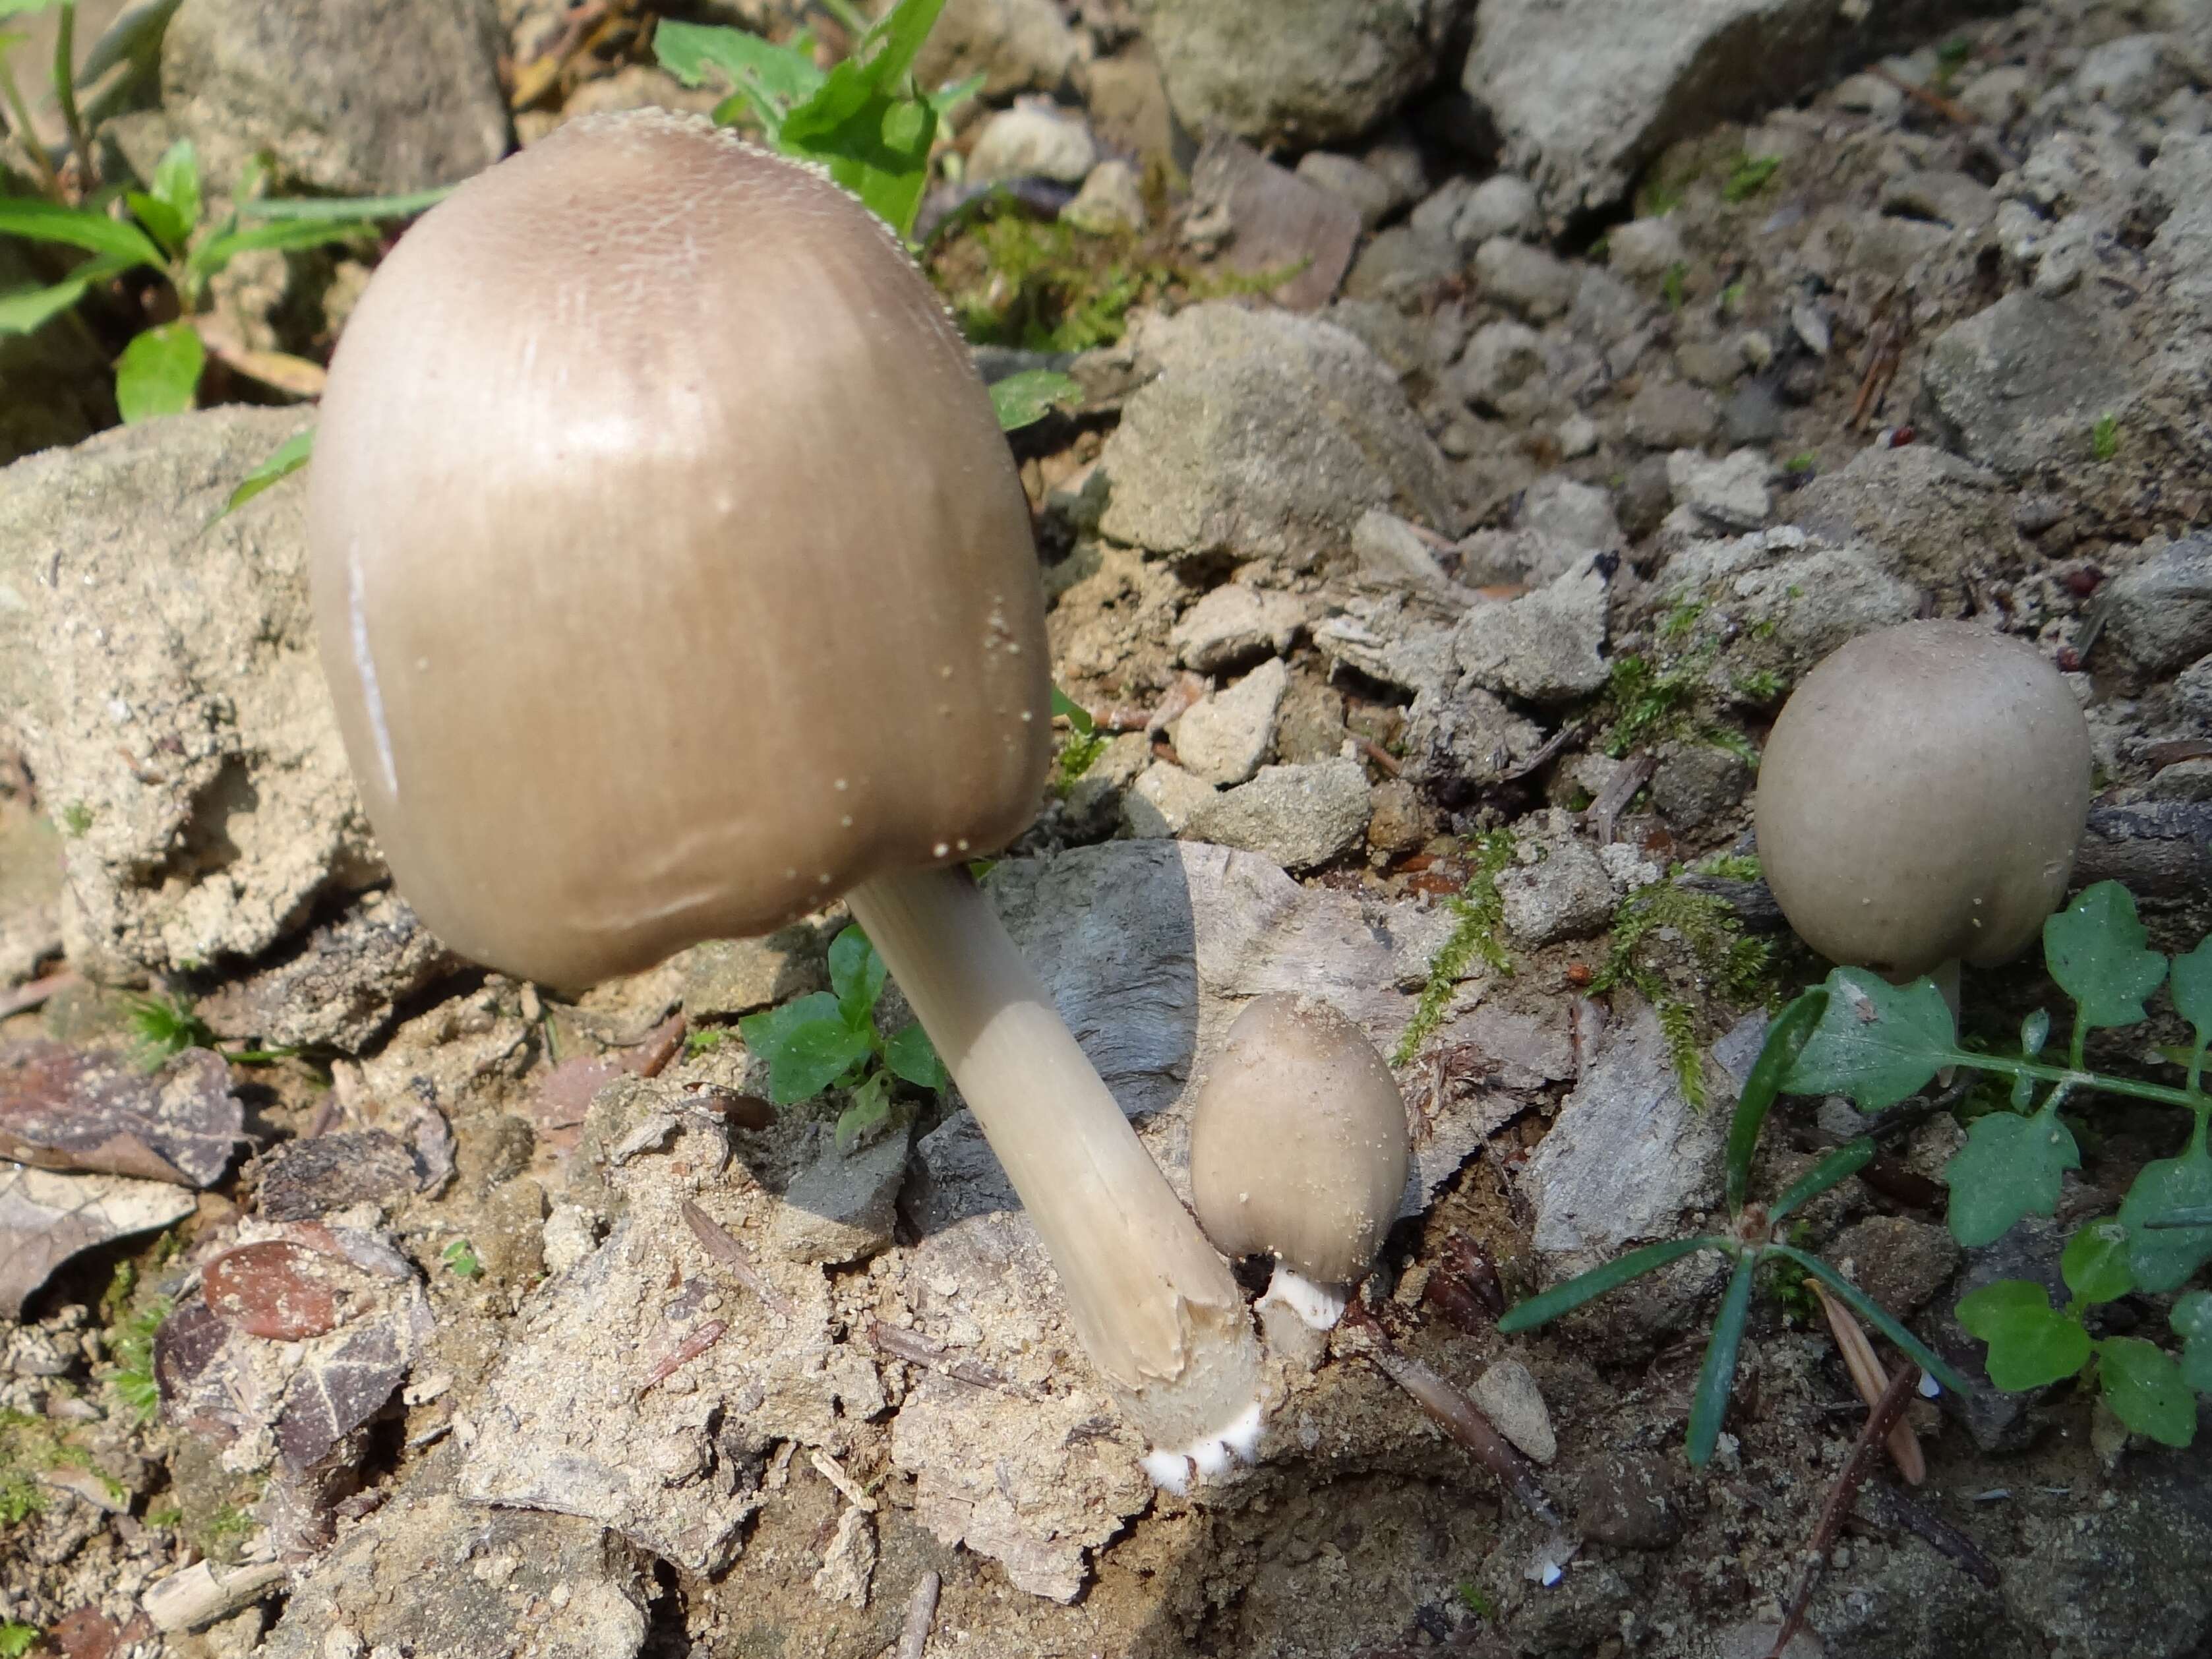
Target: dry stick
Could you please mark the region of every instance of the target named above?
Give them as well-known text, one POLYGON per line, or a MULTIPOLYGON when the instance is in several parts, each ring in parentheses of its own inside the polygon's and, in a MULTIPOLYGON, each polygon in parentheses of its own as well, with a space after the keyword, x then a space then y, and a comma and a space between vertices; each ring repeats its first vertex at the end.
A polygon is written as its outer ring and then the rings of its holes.
POLYGON ((64 970, 28 982, 12 990, 0 994, 0 1019, 37 1008, 60 992, 82 981, 73 970, 64 970))
POLYGON ((1650 754, 1638 754, 1626 762, 1589 807, 1587 817, 1601 848, 1612 841, 1618 817, 1641 788, 1656 775, 1658 762, 1650 754))
POLYGON ((1549 1526, 1559 1528, 1564 1523, 1527 1459, 1500 1434, 1489 1419, 1466 1395, 1432 1369, 1400 1351, 1356 1298, 1347 1307, 1342 1322, 1366 1340, 1363 1353, 1402 1389, 1449 1434, 1495 1475, 1525 1509, 1549 1526))
POLYGON ((1808 1560, 1796 1595, 1766 1659, 1779 1659, 1803 1624, 1828 1553, 1881 1444, 1904 1409, 1914 1389, 1914 1367, 1901 1366, 1874 1407, 1832 1487, 1813 1536, 1808 1560))
POLYGON ((997 1389, 1020 1398, 1036 1399, 1036 1392, 980 1362, 947 1352, 911 1330, 878 1319, 872 1323, 872 1340, 881 1351, 897 1358, 975 1387, 997 1389))
POLYGON ((775 1313, 787 1319, 797 1318, 797 1308, 783 1293, 761 1274, 739 1242, 690 1200, 686 1200, 683 1206, 684 1217, 696 1237, 709 1255, 724 1267, 775 1313))
POLYGON ((1982 125, 1979 118, 1962 105, 1925 87, 1909 81, 1885 66, 1877 64, 1873 67, 1872 73, 1897 88, 1909 97, 1961 125, 1974 127, 1982 125))
POLYGON ((1987 1589, 1997 1589, 2002 1581, 2000 1570, 1967 1535, 1926 1508, 1891 1486, 1878 1482, 1865 1490, 1869 1504, 1882 1523, 1914 1533, 1987 1589))
MULTIPOLYGON (((1864 1332, 1850 1312, 1819 1282, 1809 1278, 1850 1378, 1869 1409, 1875 1405, 1886 1392, 1890 1378, 1864 1332)), ((1927 1472, 1924 1457, 1911 1427, 1900 1421, 1893 1425, 1887 1440, 1892 1458, 1906 1483, 1917 1486, 1924 1482, 1927 1472)))
POLYGON ((940 1590, 940 1577, 934 1570, 924 1572, 909 1598, 902 1632, 895 1659, 922 1659, 934 1619, 940 1590))
POLYGON ((684 1339, 679 1346, 654 1366, 637 1388, 636 1395, 641 1397, 689 1361, 711 1346, 726 1332, 726 1322, 714 1320, 708 1322, 684 1339))

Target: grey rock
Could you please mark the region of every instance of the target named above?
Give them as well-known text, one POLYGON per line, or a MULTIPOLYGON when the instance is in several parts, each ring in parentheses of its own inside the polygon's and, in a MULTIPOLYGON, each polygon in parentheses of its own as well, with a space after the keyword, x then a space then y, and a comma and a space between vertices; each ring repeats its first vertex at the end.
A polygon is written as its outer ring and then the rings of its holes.
POLYGON ((1110 158, 1092 167, 1074 198, 1060 211, 1060 221, 1089 232, 1100 234, 1144 228, 1148 218, 1136 169, 1126 161, 1110 158))
POLYGON ((1435 51, 1461 7, 1451 0, 1146 0, 1140 15, 1178 118, 1193 132, 1223 131, 1265 146, 1304 149, 1352 138, 1377 125, 1434 76, 1435 51))
POLYGON ((1576 270, 1546 250, 1510 236, 1495 236, 1478 246, 1474 258, 1474 270, 1480 294, 1533 322, 1542 322, 1565 314, 1575 301, 1579 279, 1576 270))
POLYGON ((1569 1485, 1577 1521, 1588 1536, 1598 1542, 1619 1547, 1657 1550, 1674 1541, 1679 1528, 1674 1512, 1673 1476, 1666 1461, 1644 1452, 1607 1450, 1600 1453, 1589 1464, 1576 1471, 1569 1485))
POLYGON ((1948 330, 1933 343, 1923 376, 1927 422, 1948 447, 2011 477, 2027 473, 2045 459, 2089 457, 2094 424, 2102 415, 2125 405, 2130 391, 2117 353, 2095 321, 2076 304, 2019 290, 1948 330))
POLYGON ((2193 1447, 2166 1456, 2148 1456, 2125 1500, 2109 1507, 2095 1506, 2068 1524, 2039 1532, 2023 1560, 2007 1575, 2007 1599, 2020 1618, 2049 1643, 2045 1651, 2084 1658, 2104 1654, 2181 1656, 2201 1650, 2212 1627, 2212 1592, 2200 1567, 2212 1548, 2212 1520, 2207 1517, 2203 1496, 2212 1479, 2202 1434, 2193 1447))
POLYGON ((834 1265, 860 1261, 889 1246, 892 1239, 895 1204, 908 1163, 908 1131, 902 1127, 849 1154, 841 1153, 832 1142, 789 1181, 775 1221, 777 1245, 786 1256, 799 1261, 834 1265))
POLYGON ((1609 494, 1601 487, 1582 483, 1564 473, 1553 473, 1534 483, 1524 493, 1513 517, 1514 526, 1542 534, 1556 542, 1593 551, 1617 548, 1623 537, 1609 494))
POLYGON ((2204 65, 2191 64, 2187 49, 2178 38, 2160 33, 2139 33, 2107 40, 2087 51, 2064 90, 2077 105, 2098 104, 2121 114, 2145 113, 2176 91, 2203 79, 2204 65))
POLYGON ((1637 219, 1614 228, 1607 235, 1607 263, 1615 271, 1632 280, 1654 280, 1662 277, 1668 270, 1686 259, 1686 251, 1679 227, 1669 216, 1637 219))
POLYGON ((1387 513, 1371 511, 1362 515, 1353 530, 1352 546, 1358 562, 1360 581, 1369 586, 1407 589, 1456 606, 1474 603, 1474 597, 1449 579, 1425 542, 1407 522, 1387 513))
POLYGON ((1522 844, 1523 860, 1498 874, 1497 884, 1505 927, 1517 942, 1531 948, 1598 934, 1610 924, 1615 903, 1613 886, 1595 852, 1570 833, 1548 835, 1522 844))
POLYGON ((1362 229, 1371 230, 1405 202, 1395 179, 1354 157, 1328 151, 1316 150, 1301 158, 1295 173, 1301 180, 1350 203, 1358 211, 1362 229))
POLYGON ((1527 180, 1511 173, 1500 173, 1486 179, 1468 192, 1450 225, 1450 235, 1462 249, 1474 250, 1496 237, 1531 238, 1541 233, 1542 216, 1534 188, 1527 180))
POLYGON ((1858 635, 1915 617, 1920 605, 1918 590, 1888 574, 1871 551, 1855 543, 1832 544, 1793 528, 1775 528, 1731 540, 1695 544, 1673 554, 1658 578, 1659 596, 1667 604, 1702 603, 1707 607, 1700 623, 1717 630, 1724 641, 1708 678, 1717 695, 1740 698, 1739 684, 1771 674, 1786 686, 1832 650, 1858 635))
POLYGON ((1240 666, 1264 655, 1285 655, 1307 623, 1307 604, 1295 594, 1231 581, 1207 592, 1177 621, 1170 638, 1178 662, 1202 673, 1214 673, 1240 666))
MULTIPOLYGON (((1425 235, 1450 240, 1453 237, 1453 230, 1459 216, 1471 198, 1476 187, 1474 181, 1462 175, 1449 177, 1413 206, 1408 222, 1411 227, 1425 235)), ((1472 252, 1472 244, 1462 251, 1472 252)))
POLYGON ((1753 775, 1741 756, 1705 744, 1680 746, 1662 759, 1651 781, 1653 802, 1671 824, 1684 830, 1697 830, 1710 824, 1740 804, 1750 787, 1753 775))
POLYGON ((195 1004, 195 1011, 222 1037, 257 1040, 265 1046, 329 1047, 352 1053, 367 1047, 393 1019, 400 1005, 463 966, 461 960, 422 928, 409 905, 392 893, 368 894, 343 915, 310 932, 295 954, 273 966, 225 983, 195 1004))
POLYGON ((2145 787, 2146 798, 2151 801, 2182 804, 2212 804, 2212 759, 2201 757, 2169 763, 2159 770, 2145 787))
POLYGON ((1961 1419, 1977 1445, 1986 1453, 2022 1449, 2033 1435, 2033 1394, 2007 1394, 1988 1382, 1985 1369, 1986 1350, 1955 1318, 1956 1302, 1988 1285, 2009 1278, 2041 1284, 2055 1307, 2063 1307, 2070 1297, 2059 1267, 2067 1233, 2047 1218, 2030 1215, 1993 1243, 1966 1252, 1966 1262, 1943 1308, 1934 1318, 1928 1336, 1934 1349, 1976 1387, 1970 1396, 1946 1390, 1940 1401, 1948 1413, 1961 1419))
POLYGON ((1454 642, 1455 659, 1475 684, 1540 702, 1565 702, 1595 690, 1604 684, 1608 672, 1601 653, 1606 635, 1607 580, 1596 560, 1588 560, 1545 586, 1515 599, 1478 606, 1467 616, 1454 642))
POLYGON ((1437 614, 1445 607, 1418 601, 1400 592, 1376 598, 1357 598, 1346 601, 1341 612, 1316 626, 1314 641, 1332 665, 1346 665, 1382 683, 1416 694, 1455 682, 1461 677, 1453 655, 1453 627, 1437 614))
POLYGON ((2199 532, 2177 540, 2146 544, 2138 559, 2114 577, 2106 591, 2106 642, 2137 680, 2147 680, 2171 674, 2212 650, 2212 533, 2199 532))
POLYGON ((1931 170, 1901 173, 1893 176, 1883 186, 1880 203, 1883 211, 1937 222, 1959 229, 1978 232, 1995 220, 1998 204, 1995 194, 1978 179, 1959 172, 1931 170))
POLYGON ((1673 495, 1668 476, 1668 457, 1662 453, 1645 456, 1629 469, 1618 494, 1618 510, 1625 534, 1632 541, 1640 540, 1656 530, 1673 503, 1673 495))
POLYGON ((1248 144, 1218 134, 1208 141, 1191 171, 1192 204, 1185 220, 1185 235, 1193 240, 1220 246, 1222 260, 1238 275, 1278 279, 1271 293, 1275 302, 1292 311, 1312 311, 1328 302, 1350 265, 1364 226, 1356 204, 1267 160, 1248 144))
POLYGON ((1072 838, 1081 840, 1109 835, 1123 815, 1124 796, 1152 763, 1152 737, 1145 732, 1116 734, 1065 793, 1063 803, 1072 838))
POLYGON ((1703 339, 1686 342, 1676 348, 1674 362, 1683 376, 1696 384, 1717 391, 1731 386, 1747 368, 1741 347, 1734 341, 1703 339))
POLYGON ((690 1019, 733 1018, 828 987, 823 939, 811 926, 801 922, 759 939, 708 941, 691 948, 677 958, 682 975, 684 1011, 690 1019))
POLYGON ((2171 689, 2178 710, 2212 726, 2212 654, 2199 659, 2174 677, 2171 689))
POLYGON ((2025 110, 2036 84, 2033 73, 2021 65, 2004 64, 1988 69, 1969 81, 1954 94, 1956 100, 1986 124, 2001 131, 2008 125, 2025 110))
POLYGON ((0 986, 28 979, 44 959, 58 952, 61 943, 61 908, 64 894, 61 837, 51 819, 33 809, 27 795, 15 794, 0 785, 0 986))
POLYGON ((1233 685, 1201 700, 1171 726, 1170 733, 1181 764, 1195 776, 1214 786, 1233 786, 1250 779, 1273 744, 1276 720, 1288 682, 1288 669, 1279 658, 1270 658, 1233 685))
POLYGON ((1710 1208, 1721 1197, 1723 1111, 1694 1109, 1683 1096, 1656 1011, 1632 998, 1602 1036, 1585 1076, 1525 1165, 1519 1184, 1534 1206, 1534 1245, 1562 1275, 1612 1256, 1632 1242, 1674 1237, 1684 1212, 1710 1208))
POLYGON ((1165 761, 1155 761, 1140 774, 1121 800, 1122 826, 1128 835, 1139 837, 1170 837, 1181 835, 1193 813, 1217 793, 1212 786, 1179 766, 1165 761))
POLYGON ((256 1182, 255 1215, 266 1221, 314 1221, 332 1212, 361 1202, 386 1202, 418 1189, 424 1172, 403 1141, 380 1129, 334 1133, 279 1142, 255 1161, 251 1171, 256 1182))
POLYGON ((1624 434, 1630 441, 1649 448, 1671 451, 1701 447, 1713 434, 1718 426, 1719 406, 1709 392, 1679 380, 1655 380, 1647 381, 1631 399, 1624 414, 1624 434))
POLYGON ((1258 854, 1290 870, 1301 871, 1326 864, 1356 846, 1364 832, 1371 810, 1364 770, 1357 761, 1341 758, 1305 765, 1263 767, 1253 781, 1203 804, 1190 816, 1186 830, 1191 837, 1258 854))
POLYGON ((1780 440, 1784 431, 1781 404, 1771 386, 1763 379, 1744 382, 1728 398, 1722 408, 1722 434, 1723 441, 1733 447, 1768 445, 1780 440))
POLYGON ((1719 460, 1710 460, 1698 450, 1677 450, 1668 457, 1668 483, 1677 504, 1689 509, 1703 524, 1720 532, 1738 533, 1755 529, 1764 523, 1772 505, 1769 484, 1775 471, 1772 464, 1762 452, 1742 448, 1719 460))
POLYGON ((1966 593, 1978 571, 2017 569, 2024 558, 2002 481, 1994 474, 1929 443, 1900 447, 1869 446, 1838 471, 1816 477, 1788 497, 1788 519, 1834 542, 1854 540, 1874 554, 1889 574, 1949 597, 1966 593))
POLYGON ((969 158, 968 176, 979 183, 1026 177, 1039 177, 1073 185, 1084 181, 1097 159, 1096 143, 1079 112, 1060 110, 1042 100, 1025 100, 989 117, 977 137, 969 158))
POLYGON ((1508 1441, 1537 1464, 1549 1465, 1558 1453, 1556 1435, 1536 1380, 1525 1364, 1508 1358, 1490 1364, 1480 1376, 1471 1392, 1472 1399, 1508 1441))
POLYGON ((1139 348, 1162 365, 1159 376, 1132 395, 1100 460, 1112 492, 1100 526, 1105 536, 1181 562, 1271 557, 1305 569, 1343 546, 1361 512, 1380 507, 1452 532, 1456 516, 1444 464, 1388 368, 1345 330, 1310 319, 1210 301, 1167 318, 1146 317, 1137 331, 1139 348))
POLYGON ((1533 721, 1510 710, 1500 699, 1470 682, 1440 681, 1420 690, 1408 710, 1404 733, 1404 774, 1449 806, 1458 806, 1483 787, 1497 783, 1540 746, 1544 733, 1533 721))
POLYGON ((1940 1291, 1959 1267, 1962 1253, 1947 1227, 1903 1217, 1878 1215, 1863 1218, 1840 1232, 1822 1253, 1889 1314, 1900 1320, 1911 1319, 1940 1291))
POLYGON ((917 56, 914 70, 919 84, 933 88, 964 81, 979 73, 985 76, 980 96, 995 101, 1020 91, 1053 92, 1062 87, 1091 55, 1087 38, 1071 27, 1052 0, 950 0, 917 56))
POLYGON ((1534 331, 1521 322, 1500 321, 1486 325, 1476 331, 1449 379, 1449 388, 1461 400, 1479 411, 1511 416, 1533 414, 1549 404, 1553 394, 1546 380, 1547 359, 1543 339, 1534 331))
POLYGON ((1394 778, 1377 785, 1371 793, 1372 811, 1366 833, 1369 851, 1384 860, 1408 854, 1421 848, 1437 833, 1437 819, 1417 792, 1401 778, 1394 778))
POLYGON ((0 480, 0 704, 64 836, 64 936, 72 963, 96 978, 128 980, 255 956, 303 925, 319 899, 380 877, 323 682, 307 599, 301 483, 288 481, 216 521, 235 484, 305 422, 302 412, 229 408, 119 428, 77 447, 18 461, 0 480))
POLYGON ((210 186, 228 191, 253 153, 274 152, 288 179, 319 191, 352 196, 405 192, 459 181, 501 159, 513 140, 497 67, 505 40, 491 0, 184 0, 167 27, 161 48, 162 101, 179 136, 192 139, 210 186))
POLYGON ((1346 297, 1382 301, 1395 305, 1403 304, 1461 275, 1464 257, 1449 236, 1424 230, 1411 225, 1398 225, 1379 231, 1360 252, 1343 284, 1346 297))
POLYGON ((1431 325, 1393 304, 1376 298, 1346 297, 1333 303, 1324 313, 1325 319, 1352 333, 1394 372, 1418 404, 1432 379, 1437 363, 1431 325))

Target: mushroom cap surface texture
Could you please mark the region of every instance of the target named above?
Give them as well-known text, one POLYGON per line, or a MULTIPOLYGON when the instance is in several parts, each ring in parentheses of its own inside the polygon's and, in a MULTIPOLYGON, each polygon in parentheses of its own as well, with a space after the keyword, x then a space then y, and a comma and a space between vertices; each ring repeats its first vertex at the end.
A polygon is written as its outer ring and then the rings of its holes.
POLYGON ((1398 1210, 1408 1172, 1409 1139, 1403 1099, 1387 1064, 1356 1024, 1329 1004, 1316 997, 1276 993, 1255 999, 1233 1022, 1200 1085, 1191 1122, 1190 1170, 1194 1204, 1200 1225, 1218 1249, 1231 1258, 1269 1252, 1299 1274, 1324 1285, 1346 1284, 1364 1275, 1398 1210))
POLYGON ((1973 623, 1923 620, 1879 630, 1847 642, 1808 673, 1782 711, 1761 758, 1755 810, 1757 844, 1765 875, 1792 928, 1825 957, 1902 980, 1923 974, 1953 958, 1983 966, 2008 959, 2034 938, 2063 895, 2087 818, 2093 764, 2087 726, 2075 698, 2059 672, 2029 645, 1973 623))
POLYGON ((478 963, 563 988, 638 970, 699 939, 769 932, 871 876, 975 855, 1008 842, 1034 815, 1048 759, 1049 670, 1029 508, 988 394, 934 294, 884 224, 826 178, 691 118, 641 112, 580 119, 463 185, 407 233, 368 286, 333 359, 309 486, 312 583, 323 659, 368 812, 400 887, 430 930, 478 963))

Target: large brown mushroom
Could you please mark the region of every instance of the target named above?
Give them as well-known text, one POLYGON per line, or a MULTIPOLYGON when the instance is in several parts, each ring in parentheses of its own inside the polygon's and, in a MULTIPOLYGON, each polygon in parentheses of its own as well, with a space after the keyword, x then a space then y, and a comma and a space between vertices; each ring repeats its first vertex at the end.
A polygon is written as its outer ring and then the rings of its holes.
POLYGON ((845 895, 960 1085, 1053 1256, 1078 1335, 1115 1396, 1154 1443, 1214 1463, 1255 1430, 1256 1350, 1234 1279, 1180 1204, 962 866, 1030 821, 1048 763, 1049 686, 1040 590, 1026 502, 988 396, 933 292, 884 227, 825 178, 694 120, 643 112, 579 120, 462 186, 408 234, 371 281, 333 360, 310 489, 313 585, 324 656, 356 780, 398 884, 433 931, 471 958, 514 975, 570 988, 647 966, 699 939, 767 932, 845 895))
POLYGON ((1881 629, 1847 642, 1807 674, 1781 713, 1761 758, 1755 811, 1758 849, 1766 879, 1795 931, 1823 956, 1904 981, 1960 961, 1984 966, 2007 960, 2033 939, 2064 892, 2086 819, 2091 789, 2091 751, 2084 716, 2063 678, 2033 647, 1971 623, 1922 620, 1881 629))

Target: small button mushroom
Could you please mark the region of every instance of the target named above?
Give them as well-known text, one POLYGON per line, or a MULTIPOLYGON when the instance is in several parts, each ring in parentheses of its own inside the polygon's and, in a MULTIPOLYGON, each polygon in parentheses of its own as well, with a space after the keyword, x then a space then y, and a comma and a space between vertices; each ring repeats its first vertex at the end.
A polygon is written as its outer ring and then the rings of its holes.
POLYGON ((1757 846, 1766 878, 1793 929, 1825 957, 1902 981, 1966 963, 1986 966, 2008 959, 2032 940, 2063 895, 2086 820, 2091 790, 2091 752, 2086 722, 2065 680, 2032 646, 1969 623, 1922 620, 1879 630, 1847 642, 1807 674, 1780 714, 1762 757, 1755 807, 1757 846))
POLYGON ((572 988, 643 968, 701 939, 768 932, 845 895, 956 1079, 1052 1255, 1076 1334, 1116 1399, 1153 1442, 1213 1468, 1257 1435, 1258 1354, 1243 1298, 963 867, 1030 821, 1048 764, 1049 688, 1042 599, 1026 501, 988 397, 936 295, 884 226, 825 177, 695 120, 647 111, 580 119, 461 186, 407 234, 371 281, 334 356, 309 490, 313 592, 323 657, 356 779, 398 884, 430 928, 465 955, 515 975, 572 988))
POLYGON ((1191 1122, 1190 1167, 1194 1208, 1208 1237, 1226 1255, 1273 1255, 1278 1263, 1260 1310, 1272 1346, 1311 1362, 1320 1346, 1307 1333, 1328 1330, 1343 1312, 1346 1287, 1364 1276, 1398 1208, 1409 1171, 1409 1141, 1404 1102, 1386 1062, 1355 1024, 1328 1003, 1312 996, 1269 993, 1253 1000, 1231 1026, 1199 1089, 1191 1122))

